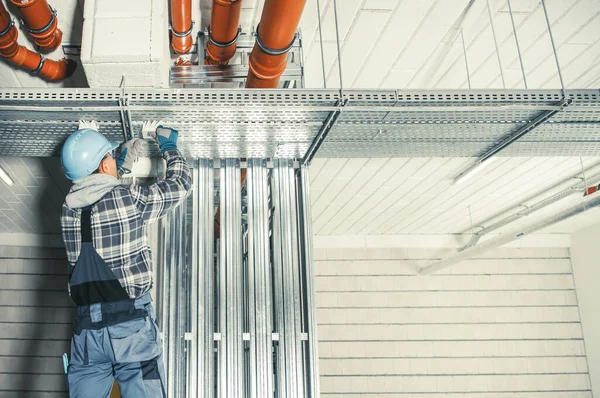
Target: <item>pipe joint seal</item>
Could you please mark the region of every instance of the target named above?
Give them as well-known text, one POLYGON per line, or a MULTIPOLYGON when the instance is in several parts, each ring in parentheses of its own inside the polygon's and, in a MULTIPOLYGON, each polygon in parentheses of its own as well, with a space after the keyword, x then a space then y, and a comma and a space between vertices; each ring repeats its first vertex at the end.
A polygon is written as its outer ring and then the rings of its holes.
POLYGON ((260 38, 259 33, 259 29, 260 23, 257 27, 255 35, 256 39, 256 43, 261 50, 268 55, 275 56, 283 55, 287 53, 293 46, 297 37, 297 32, 294 36, 290 44, 286 47, 282 49, 278 50, 269 48, 264 44, 260 38))
POLYGON ((184 38, 188 36, 192 33, 193 27, 195 26, 195 22, 193 20, 190 27, 187 31, 181 33, 174 30, 171 24, 169 24, 169 29, 175 37, 184 38))
POLYGON ((44 65, 46 59, 42 54, 40 57, 40 61, 38 66, 34 71, 33 69, 32 73, 37 74, 41 71, 44 65))
POLYGON ((236 43, 241 33, 241 27, 238 27, 237 33, 235 37, 229 42, 225 43, 218 42, 213 39, 211 34, 210 25, 208 27, 208 39, 211 43, 217 47, 222 48, 226 48, 231 46, 236 43))
POLYGON ((57 11, 50 5, 48 5, 51 11, 51 17, 47 25, 39 29, 34 29, 28 26, 24 19, 22 18, 21 17, 20 23, 27 28, 27 29, 30 33, 39 35, 51 29, 55 22, 57 15, 57 11))
POLYGON ((9 33, 9 32, 14 25, 14 22, 11 17, 9 24, 7 25, 6 29, 0 32, 0 37, 4 36, 9 33))

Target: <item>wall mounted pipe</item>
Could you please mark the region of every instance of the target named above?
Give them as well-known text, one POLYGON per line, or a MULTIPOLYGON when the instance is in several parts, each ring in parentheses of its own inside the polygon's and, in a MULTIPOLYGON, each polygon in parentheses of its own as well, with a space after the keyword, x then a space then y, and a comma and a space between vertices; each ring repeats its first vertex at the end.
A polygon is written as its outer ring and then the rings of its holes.
POLYGON ((3 5, 2 1, 0 1, 0 55, 12 63, 23 68, 40 75, 49 80, 56 81, 62 80, 71 76, 78 65, 73 61, 64 58, 58 61, 51 60, 18 44, 18 32, 10 16, 3 5))
POLYGON ((210 26, 208 39, 206 47, 206 54, 205 65, 227 65, 230 59, 234 56, 237 47, 236 43, 240 31, 239 24, 241 9, 241 0, 213 0, 210 26))
MULTIPOLYGON (((500 214, 487 219, 479 224, 483 228, 473 235, 471 239, 460 251, 465 250, 477 244, 482 237, 496 230, 555 203, 572 195, 577 193, 586 192, 585 196, 594 192, 593 187, 589 188, 586 185, 586 181, 589 183, 596 183, 600 182, 600 164, 596 164, 586 170, 582 173, 578 173, 570 177, 566 180, 547 189, 542 193, 537 194, 522 201, 520 205, 514 207, 500 214), (573 184, 573 180, 580 180, 578 184, 573 184), (549 196, 546 193, 556 191, 557 192, 549 196), (503 214, 509 214, 501 219, 499 218, 503 214), (584 178, 586 174, 591 175, 588 179, 584 178)), ((462 233, 469 233, 469 231, 465 231, 462 233)))
POLYGON ((256 32, 256 42, 249 59, 249 71, 246 86, 248 88, 276 88, 281 75, 285 70, 287 65, 287 54, 294 42, 296 32, 305 4, 307 0, 265 0, 261 20, 256 32))
POLYGON ((504 245, 540 230, 596 207, 600 206, 600 194, 595 194, 584 198, 581 202, 549 217, 543 219, 524 228, 492 238, 480 244, 470 247, 451 257, 433 263, 424 267, 419 270, 419 275, 428 275, 466 260, 475 256, 504 245))
POLYGON ((193 45, 192 30, 193 26, 192 19, 192 0, 171 0, 171 25, 170 29, 171 33, 171 45, 174 51, 180 54, 185 54, 189 52, 193 45))
POLYGON ((57 12, 47 2, 47 0, 10 0, 13 5, 19 9, 22 17, 21 23, 25 26, 37 45, 41 51, 48 52, 56 49, 61 45, 63 33, 58 27, 58 23, 57 12))

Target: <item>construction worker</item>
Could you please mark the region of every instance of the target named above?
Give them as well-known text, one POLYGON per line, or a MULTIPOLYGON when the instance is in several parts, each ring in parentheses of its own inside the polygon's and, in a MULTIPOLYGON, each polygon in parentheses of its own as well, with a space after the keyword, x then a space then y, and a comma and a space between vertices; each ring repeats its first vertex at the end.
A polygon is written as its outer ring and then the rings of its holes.
POLYGON ((130 170, 141 149, 143 140, 133 139, 123 144, 120 159, 115 159, 116 142, 111 142, 93 127, 78 130, 68 137, 62 149, 61 160, 67 176, 73 183, 62 208, 61 224, 70 268, 69 279, 69 294, 77 306, 72 339, 68 378, 70 397, 83 398, 100 398, 109 397, 114 380, 118 381, 122 397, 166 397, 162 348, 150 294, 153 283, 151 254, 147 238, 147 225, 170 212, 185 200, 192 186, 189 168, 177 145, 178 131, 160 126, 155 129, 155 137, 166 163, 166 178, 150 186, 124 185, 118 180, 121 174, 130 170))

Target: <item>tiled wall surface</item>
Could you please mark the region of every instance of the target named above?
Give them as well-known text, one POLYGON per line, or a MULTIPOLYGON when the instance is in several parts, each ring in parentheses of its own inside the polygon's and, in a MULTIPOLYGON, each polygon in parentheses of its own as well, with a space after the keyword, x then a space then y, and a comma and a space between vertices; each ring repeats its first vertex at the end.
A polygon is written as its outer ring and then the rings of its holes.
MULTIPOLYGON (((568 249, 501 249, 427 277, 414 276, 414 267, 434 255, 428 250, 365 250, 315 249, 321 391, 323 397, 397 397, 426 398, 508 397, 512 398, 539 397, 591 398, 587 361, 568 249)), ((67 268, 62 249, 0 247, 0 398, 23 396, 53 398, 66 397, 66 381, 62 367, 61 354, 68 351, 72 306, 66 292, 67 268)))
POLYGON ((51 249, 11 247, 0 246, 0 398, 30 397, 43 398, 63 398, 67 396, 66 376, 63 370, 62 353, 69 353, 69 341, 72 328, 72 303, 67 292, 67 274, 68 268, 63 249, 51 249))
POLYGON ((425 250, 404 250, 316 249, 315 258, 321 389, 324 397, 487 397, 591 397, 586 356, 568 249, 500 249, 430 276, 414 276, 414 267, 433 255, 425 250))

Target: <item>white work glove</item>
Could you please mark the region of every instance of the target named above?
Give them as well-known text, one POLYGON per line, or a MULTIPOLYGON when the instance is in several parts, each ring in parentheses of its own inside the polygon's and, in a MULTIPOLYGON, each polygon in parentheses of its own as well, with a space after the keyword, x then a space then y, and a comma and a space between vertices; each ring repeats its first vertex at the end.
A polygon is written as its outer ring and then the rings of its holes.
POLYGON ((95 120, 85 121, 86 120, 81 120, 80 119, 78 128, 79 130, 84 129, 91 129, 97 131, 99 131, 99 127, 96 122, 95 120))
POLYGON ((142 152, 143 144, 143 140, 138 138, 134 138, 121 145, 121 153, 120 158, 116 160, 119 176, 130 173, 134 162, 136 161, 142 152))
POLYGON ((161 121, 154 121, 150 122, 144 122, 142 129, 142 136, 150 138, 155 139, 159 145, 160 152, 165 152, 166 150, 170 150, 177 149, 178 131, 174 129, 167 127, 163 127, 161 121))

